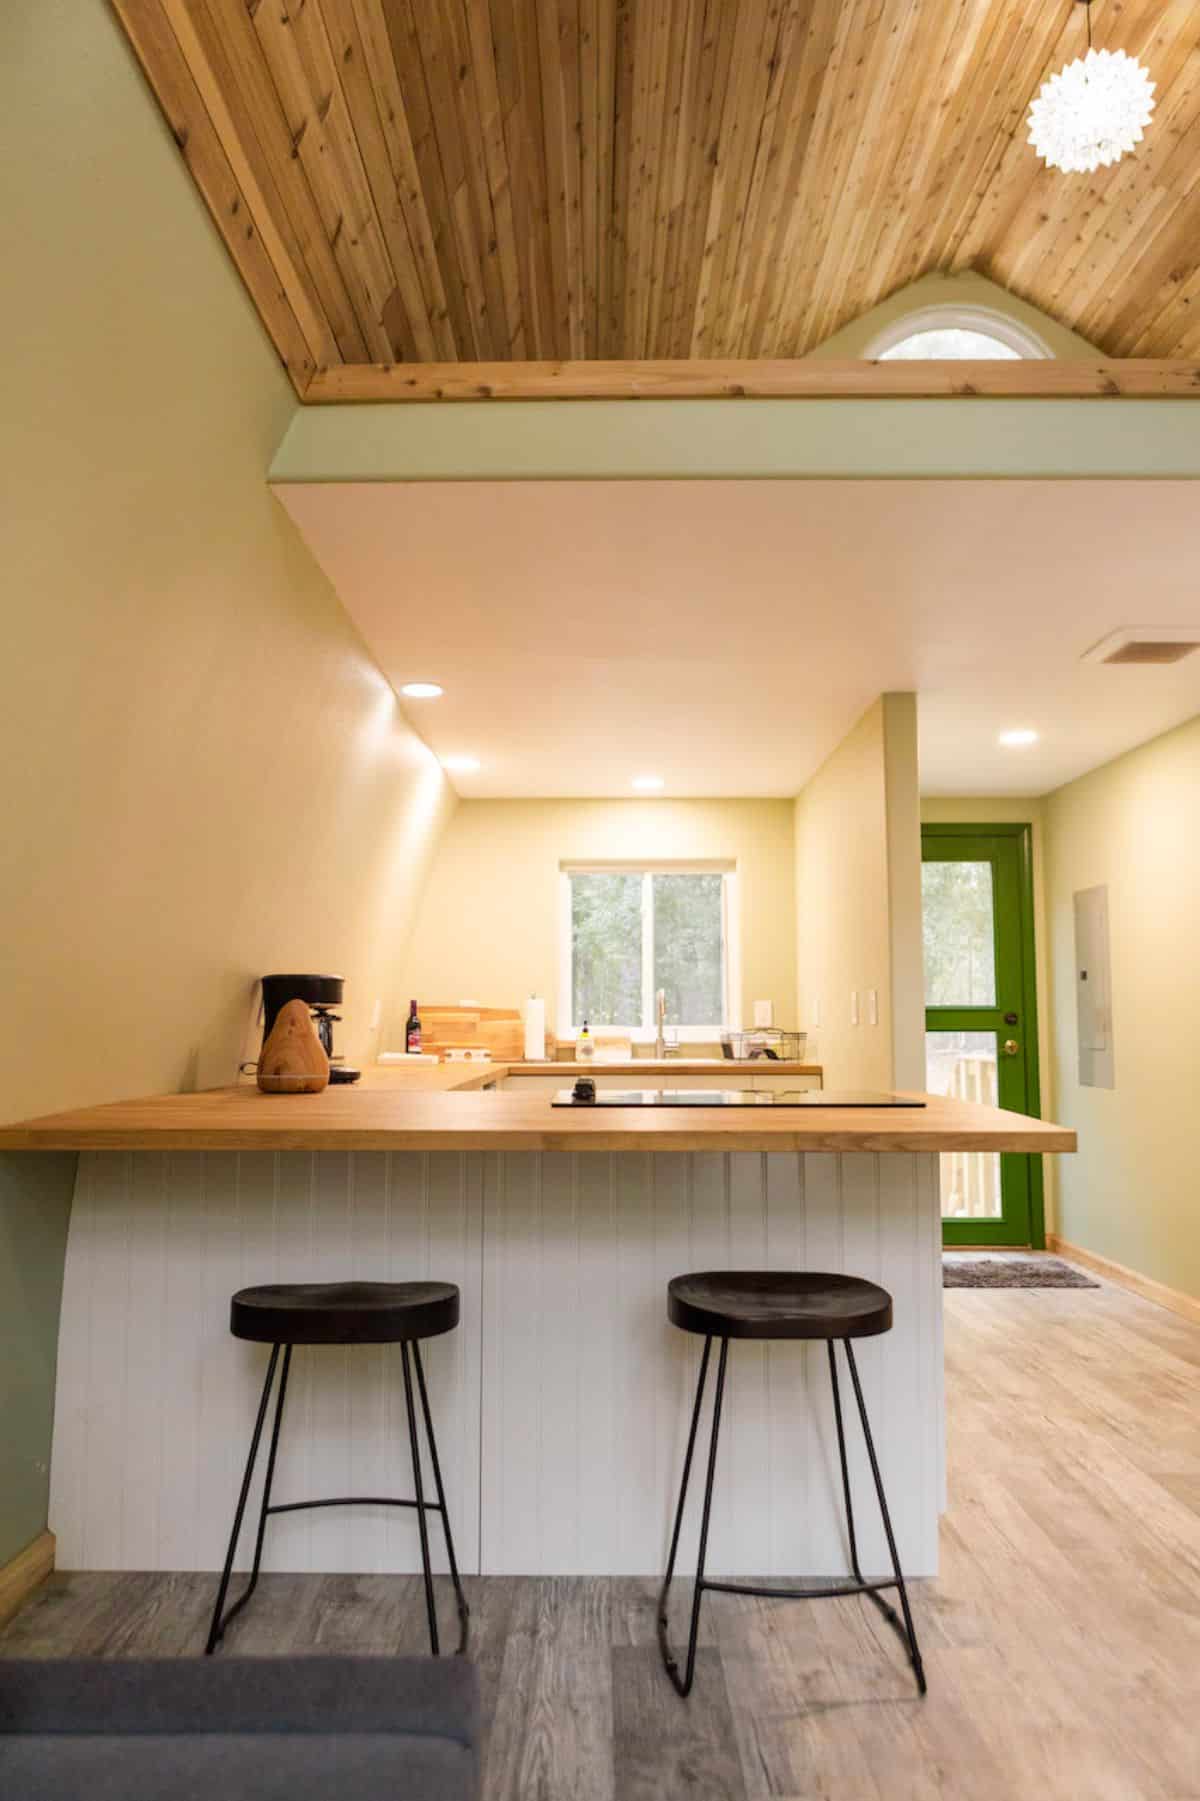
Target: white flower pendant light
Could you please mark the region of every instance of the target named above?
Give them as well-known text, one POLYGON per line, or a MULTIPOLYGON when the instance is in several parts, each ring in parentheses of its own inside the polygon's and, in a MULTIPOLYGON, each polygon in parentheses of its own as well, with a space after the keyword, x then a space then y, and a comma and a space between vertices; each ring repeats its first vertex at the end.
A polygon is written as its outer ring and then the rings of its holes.
POLYGON ((1070 173, 1092 171, 1115 163, 1140 142, 1153 110, 1155 86, 1144 67, 1123 51, 1094 50, 1091 46, 1091 0, 1078 0, 1088 8, 1088 49, 1085 57, 1075 60, 1044 83, 1028 114, 1029 142, 1049 166, 1070 173))

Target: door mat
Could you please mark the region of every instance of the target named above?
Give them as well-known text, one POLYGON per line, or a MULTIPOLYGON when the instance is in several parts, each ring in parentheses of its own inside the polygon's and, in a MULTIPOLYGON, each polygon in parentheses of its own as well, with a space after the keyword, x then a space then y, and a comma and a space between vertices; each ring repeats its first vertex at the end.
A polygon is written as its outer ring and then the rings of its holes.
POLYGON ((982 1257, 943 1258, 943 1288, 950 1289, 1098 1288, 1102 1285, 1079 1269, 1053 1257, 982 1257))

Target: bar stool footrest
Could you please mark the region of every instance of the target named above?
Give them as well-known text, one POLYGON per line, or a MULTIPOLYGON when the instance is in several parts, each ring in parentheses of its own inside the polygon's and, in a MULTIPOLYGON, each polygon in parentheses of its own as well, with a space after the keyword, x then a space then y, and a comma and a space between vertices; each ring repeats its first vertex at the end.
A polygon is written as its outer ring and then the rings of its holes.
POLYGON ((297 1501, 283 1504, 272 1504, 263 1510, 265 1516, 327 1507, 368 1505, 416 1508, 420 1507, 427 1511, 443 1512, 439 1502, 381 1496, 346 1496, 297 1501))
POLYGON ((868 1594, 876 1594, 881 1590, 898 1588, 898 1583, 893 1579, 871 1582, 848 1579, 843 1583, 819 1588, 789 1588, 767 1587, 710 1580, 706 1578, 699 1585, 702 1590, 782 1600, 811 1600, 868 1594))

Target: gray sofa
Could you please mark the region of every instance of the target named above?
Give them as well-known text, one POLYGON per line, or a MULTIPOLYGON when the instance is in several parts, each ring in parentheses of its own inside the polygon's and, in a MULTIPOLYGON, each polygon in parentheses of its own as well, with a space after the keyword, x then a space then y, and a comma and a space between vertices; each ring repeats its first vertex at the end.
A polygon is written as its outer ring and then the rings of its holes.
POLYGON ((7 1801, 410 1801, 475 1801, 479 1793, 479 1701, 476 1671, 464 1658, 305 1657, 266 1659, 0 1661, 0 1795, 7 1801))

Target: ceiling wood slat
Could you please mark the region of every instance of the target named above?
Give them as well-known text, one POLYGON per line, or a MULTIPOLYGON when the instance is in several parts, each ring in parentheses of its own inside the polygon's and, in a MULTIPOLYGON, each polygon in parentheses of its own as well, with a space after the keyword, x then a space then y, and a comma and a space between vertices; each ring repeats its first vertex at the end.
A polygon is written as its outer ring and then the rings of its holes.
MULTIPOLYGON (((369 352, 378 358, 397 354, 382 320, 396 283, 353 134, 346 115, 344 96, 331 65, 323 23, 315 9, 305 6, 289 12, 274 0, 256 5, 251 20, 287 118, 295 152, 303 166, 337 262, 351 293, 369 352)), ((223 0, 223 11, 234 11, 238 0, 223 0)))
MULTIPOLYGON (((351 361, 368 355, 367 344, 346 282, 336 260, 302 166, 294 154, 290 130, 269 73, 260 57, 248 15, 239 7, 226 20, 213 13, 223 0, 167 0, 166 11, 179 19, 181 45, 194 79, 212 109, 224 104, 233 128, 230 154, 244 153, 280 236, 302 270, 330 326, 337 347, 332 356, 351 361)), ((229 135, 228 125, 221 131, 223 145, 229 135)))
POLYGON ((428 299, 422 283, 422 270, 381 117, 378 94, 371 77, 364 46, 351 0, 325 0, 324 19, 328 36, 325 44, 331 63, 328 79, 341 85, 371 205, 378 219, 397 286, 385 310, 384 323, 389 335, 406 339, 414 348, 406 354, 417 360, 434 360, 438 354, 428 299))
POLYGON ((333 17, 352 15, 375 104, 397 198, 403 209, 427 311, 438 356, 454 356, 456 343, 438 252, 437 239, 427 205, 385 18, 375 0, 332 0, 333 17))
POLYGON ((1157 108, 1144 142, 1118 164, 1082 177, 1045 169, 1025 139, 1028 105, 1045 78, 1084 49, 1085 21, 1067 0, 658 0, 112 0, 296 385, 311 372, 380 364, 799 358, 923 273, 976 270, 1080 333, 1107 355, 1182 359, 1196 351, 1200 302, 1200 9, 1193 0, 1095 0, 1095 42, 1142 57, 1157 85, 1157 108))
POLYGON ((212 119, 166 16, 155 0, 118 0, 118 11, 133 46, 155 91, 181 155, 209 206, 215 222, 239 267, 283 363, 301 393, 305 392, 327 342, 326 328, 314 311, 302 274, 292 264, 277 234, 273 234, 276 264, 262 232, 271 233, 269 220, 262 229, 225 150, 217 123, 212 119))
POLYGON ((434 127, 434 109, 427 84, 423 56, 407 0, 370 0, 380 6, 391 47, 391 53, 417 169, 419 183, 434 230, 434 250, 442 272, 448 312, 458 356, 483 354, 484 350, 482 323, 483 296, 478 276, 470 283, 460 258, 459 239, 451 199, 454 189, 452 165, 449 180, 443 172, 441 145, 434 127))

